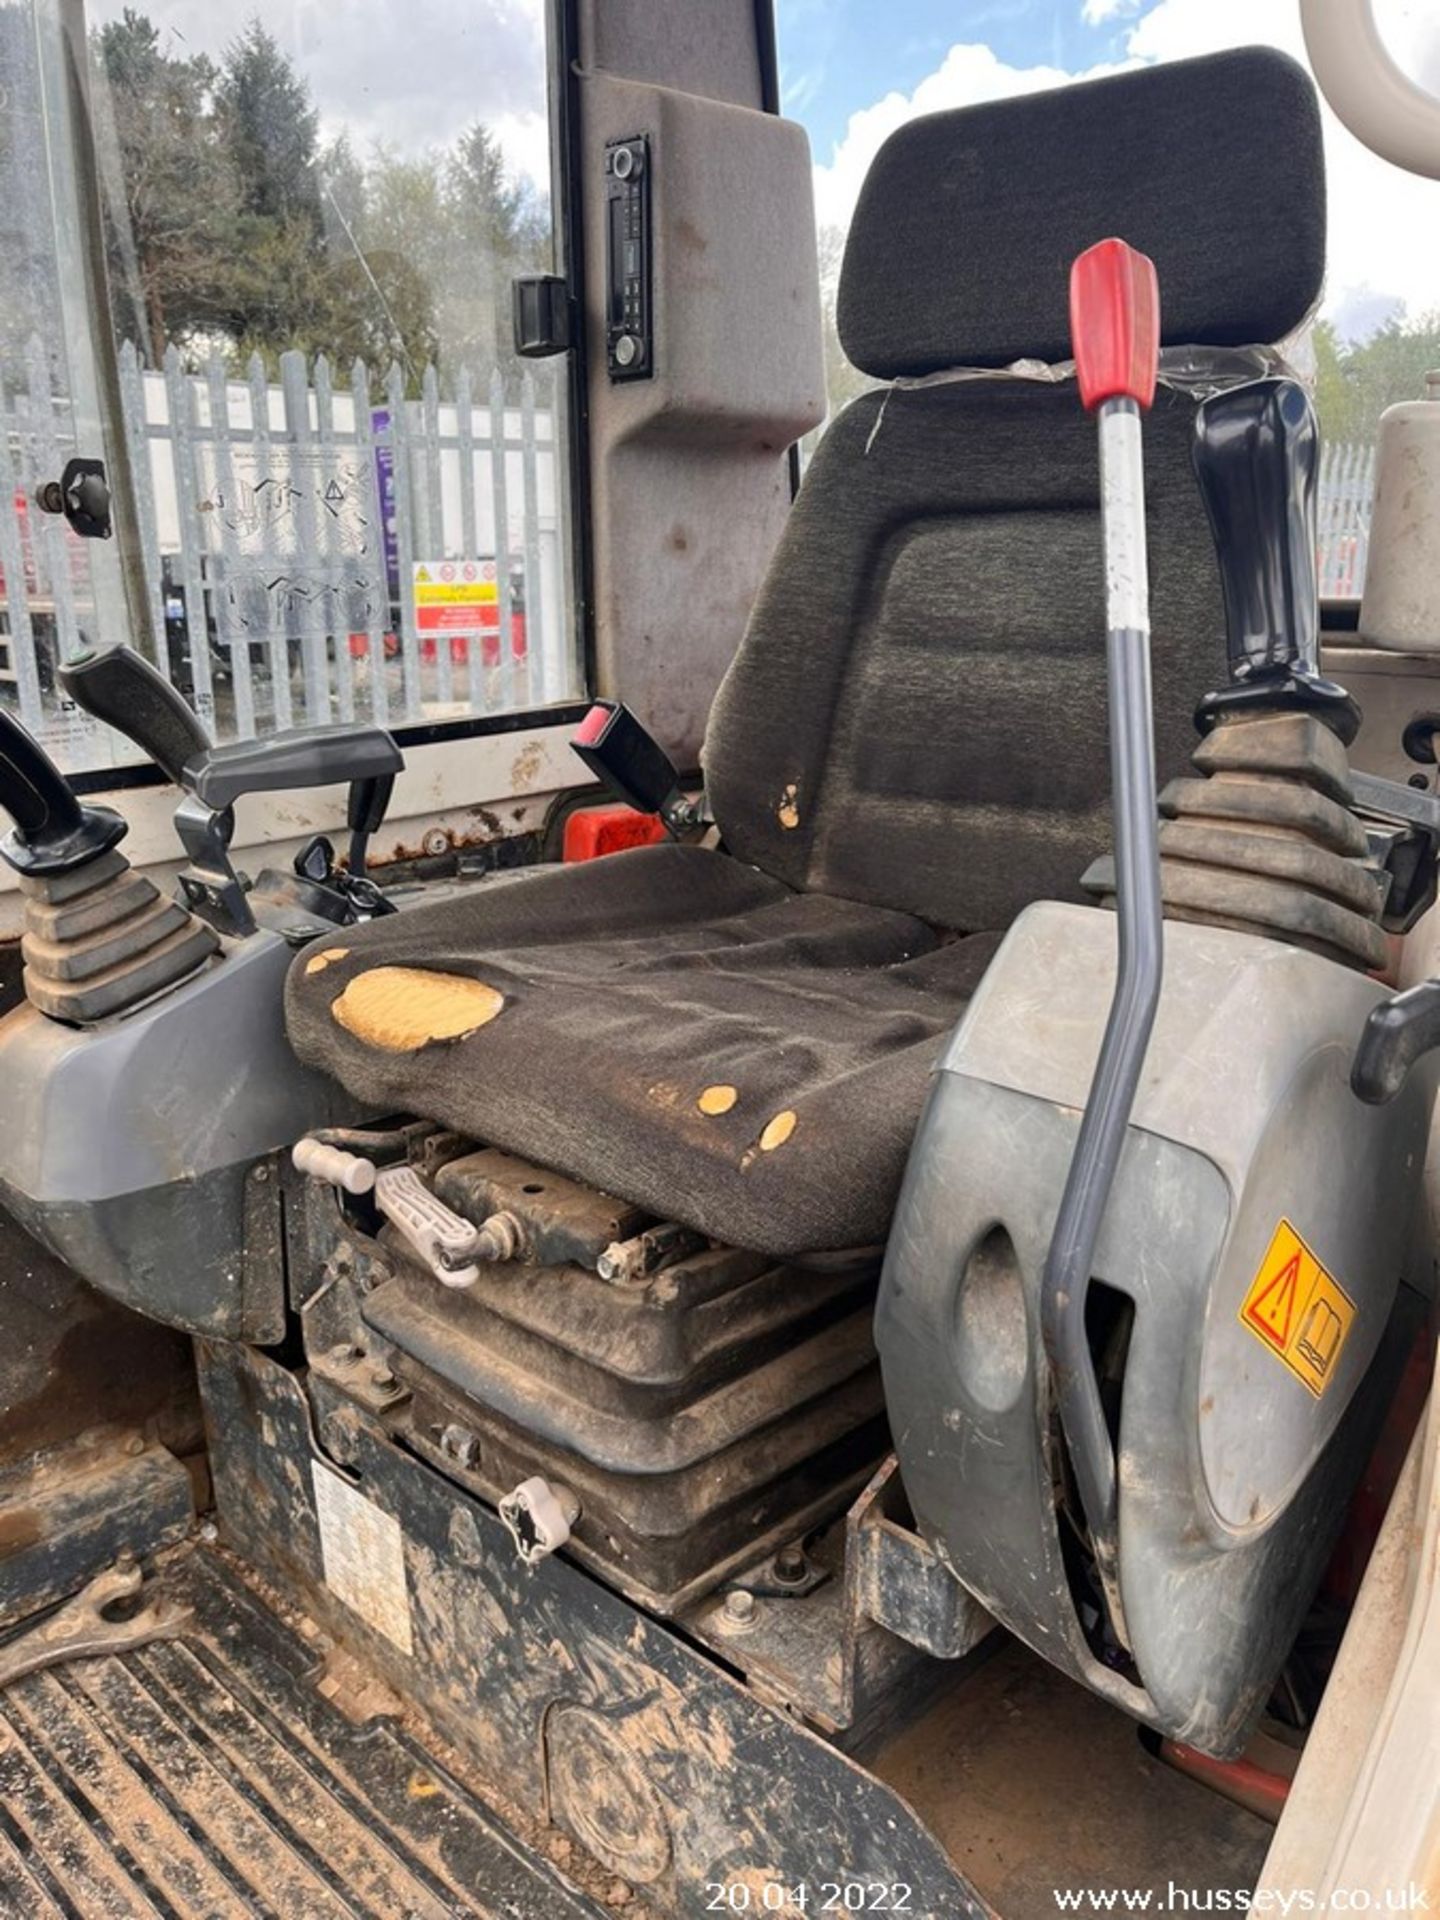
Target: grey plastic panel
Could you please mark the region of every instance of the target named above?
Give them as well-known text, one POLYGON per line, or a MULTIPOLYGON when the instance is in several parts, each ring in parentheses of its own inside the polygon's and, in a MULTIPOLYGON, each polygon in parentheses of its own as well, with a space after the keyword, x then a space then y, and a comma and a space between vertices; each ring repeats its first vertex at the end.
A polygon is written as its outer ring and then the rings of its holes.
POLYGON ((1018 921, 952 1042, 916 1139, 889 1246, 876 1323, 888 1403, 907 1488, 922 1526, 967 1588, 1035 1649, 1162 1730, 1212 1751, 1236 1751, 1260 1707, 1308 1603, 1415 1315, 1415 1296, 1397 1289, 1416 1202, 1430 1093, 1417 1085, 1386 1109, 1362 1108, 1344 1074, 1363 1013, 1384 990, 1334 965, 1245 935, 1167 924, 1166 990, 1092 1273, 1135 1302, 1118 1446, 1120 1590, 1143 1691, 1095 1659, 1080 1629, 1059 1544, 1048 1373, 1039 1332, 1040 1277, 1114 974, 1114 921, 1093 910, 1042 905, 1018 921), (1282 1216, 1343 1282, 1357 1313, 1334 1376, 1317 1398, 1238 1319, 1239 1308, 1282 1216))
POLYGON ((101 1291, 169 1324, 226 1337, 275 1338, 276 1299, 248 1300, 242 1252, 247 1171, 255 1161, 319 1125, 351 1123, 359 1114, 335 1083, 295 1061, 283 1029, 282 986, 294 949, 274 932, 265 930, 228 948, 225 958, 166 997, 97 1029, 76 1031, 23 1006, 0 1022, 0 1199, 38 1239, 101 1291))

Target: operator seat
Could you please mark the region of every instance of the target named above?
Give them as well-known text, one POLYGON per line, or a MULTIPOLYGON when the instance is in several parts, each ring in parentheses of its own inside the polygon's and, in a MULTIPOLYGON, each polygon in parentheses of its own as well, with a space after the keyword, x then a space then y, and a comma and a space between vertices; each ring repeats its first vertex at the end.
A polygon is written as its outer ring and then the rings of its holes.
MULTIPOLYGON (((781 1257, 882 1242, 936 1056, 1013 916, 1036 898, 1077 899, 1081 872, 1109 843, 1103 588, 1095 433, 1072 384, 997 372, 1022 357, 1055 363, 1068 355, 1067 278, 1072 256, 1114 232, 1154 257, 1162 290, 1164 343, 1229 348, 1281 339, 1305 318, 1321 290, 1325 213, 1318 110, 1308 77, 1284 55, 1256 48, 916 120, 892 135, 871 167, 848 240, 839 297, 840 335, 857 366, 896 385, 861 396, 834 422, 818 448, 708 726, 703 771, 724 851, 668 843, 528 877, 370 923, 296 959, 286 989, 289 1033, 299 1057, 330 1072, 375 1112, 412 1111, 728 1242, 781 1257)), ((1146 433, 1156 738, 1161 780, 1186 768, 1197 700, 1224 677, 1224 626, 1213 547, 1189 458, 1196 395, 1162 385, 1146 433)))

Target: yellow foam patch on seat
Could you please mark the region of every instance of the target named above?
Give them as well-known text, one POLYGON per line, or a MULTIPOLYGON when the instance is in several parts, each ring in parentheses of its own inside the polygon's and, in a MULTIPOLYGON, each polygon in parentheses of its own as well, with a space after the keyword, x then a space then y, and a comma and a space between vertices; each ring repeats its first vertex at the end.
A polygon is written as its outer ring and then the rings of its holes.
POLYGON ((762 1152, 771 1152, 786 1142, 794 1132, 797 1122, 797 1114, 792 1110, 784 1110, 775 1116, 767 1125, 762 1132, 759 1139, 759 1147, 762 1152))
POLYGON ((731 1085, 717 1084, 706 1088, 700 1095, 696 1103, 700 1112, 709 1116, 718 1116, 728 1112, 734 1107, 738 1099, 738 1090, 731 1085))
POLYGON ((308 959, 305 968, 306 977, 322 972, 330 963, 347 957, 350 950, 342 946, 321 951, 308 959))
POLYGON ((459 1039, 492 1021, 504 1006, 504 995, 485 983, 458 975, 407 967, 378 967, 354 977, 331 1005, 332 1018, 364 1043, 389 1052, 409 1052, 438 1041, 459 1039))

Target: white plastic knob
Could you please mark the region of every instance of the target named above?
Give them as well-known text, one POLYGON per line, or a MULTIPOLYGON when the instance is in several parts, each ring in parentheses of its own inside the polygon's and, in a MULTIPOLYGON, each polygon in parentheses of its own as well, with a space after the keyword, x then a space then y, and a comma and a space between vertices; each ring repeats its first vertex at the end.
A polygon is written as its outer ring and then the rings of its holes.
POLYGON ((374 1162, 306 1136, 292 1150, 292 1163, 299 1172, 340 1188, 351 1195, 363 1195, 375 1188, 377 1175, 374 1162))

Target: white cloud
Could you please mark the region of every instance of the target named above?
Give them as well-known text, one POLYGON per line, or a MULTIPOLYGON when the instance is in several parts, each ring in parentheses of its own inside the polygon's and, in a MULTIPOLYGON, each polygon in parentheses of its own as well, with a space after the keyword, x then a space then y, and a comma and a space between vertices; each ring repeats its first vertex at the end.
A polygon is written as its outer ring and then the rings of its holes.
MULTIPOLYGON (((815 169, 817 216, 822 226, 847 224, 865 172, 883 140, 899 125, 921 113, 1017 95, 1139 64, 1166 61, 1255 43, 1274 45, 1305 61, 1297 0, 1156 0, 1125 25, 1122 61, 1072 74, 1050 66, 1016 68, 1003 63, 986 44, 953 46, 939 67, 909 95, 893 93, 853 116, 829 163, 815 169)), ((1409 176, 1371 154, 1326 109, 1324 114, 1329 196, 1329 277, 1322 308, 1341 324, 1362 332, 1402 304, 1412 317, 1440 309, 1440 249, 1433 242, 1440 199, 1438 184, 1409 176)), ((1380 19, 1398 55, 1424 77, 1440 70, 1440 23, 1428 5, 1418 26, 1410 13, 1415 0, 1382 0, 1380 19)), ((1116 16, 1125 0, 1081 0, 1086 16, 1116 16)), ((1266 182, 1257 178, 1253 190, 1263 195, 1266 182)))
MULTIPOLYGON (((1013 67, 1001 61, 986 43, 953 45, 939 68, 920 82, 909 96, 895 91, 852 116, 829 164, 815 167, 816 218, 821 226, 847 226, 862 182, 877 151, 889 135, 908 120, 929 112, 1045 90, 1079 77, 1055 66, 1013 67)), ((1107 64, 1090 70, 1086 77, 1119 70, 1107 64)))
POLYGON ((1081 11, 1085 23, 1093 27, 1100 26, 1121 15, 1135 11, 1142 0, 1083 0, 1081 11))

